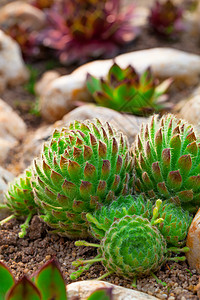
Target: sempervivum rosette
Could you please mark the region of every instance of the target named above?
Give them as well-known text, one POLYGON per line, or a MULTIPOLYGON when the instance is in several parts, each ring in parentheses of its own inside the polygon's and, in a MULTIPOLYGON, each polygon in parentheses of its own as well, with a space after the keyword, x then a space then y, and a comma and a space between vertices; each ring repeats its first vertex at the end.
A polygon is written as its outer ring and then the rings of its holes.
POLYGON ((141 216, 133 215, 126 215, 119 219, 116 219, 105 233, 105 235, 99 244, 92 244, 85 241, 79 241, 75 242, 75 246, 90 246, 98 248, 98 254, 94 259, 86 260, 79 259, 71 264, 75 266, 80 268, 70 275, 71 279, 77 279, 83 272, 88 270, 93 263, 101 261, 108 272, 97 279, 102 279, 113 273, 129 279, 134 279, 134 287, 136 283, 135 280, 138 276, 142 276, 150 274, 156 278, 157 282, 164 284, 152 273, 159 269, 167 260, 178 261, 184 261, 186 256, 178 257, 170 257, 173 251, 174 253, 186 252, 190 249, 186 247, 181 249, 176 247, 172 247, 168 248, 166 241, 161 233, 156 226, 164 221, 163 218, 159 218, 159 212, 162 204, 162 200, 157 200, 153 211, 151 221, 141 216))
POLYGON ((183 244, 185 241, 192 219, 192 217, 190 216, 188 211, 184 211, 181 207, 173 203, 168 203, 166 200, 161 207, 159 211, 159 217, 163 219, 164 221, 158 224, 157 226, 159 230, 166 240, 168 245, 174 246, 178 246, 183 244))
POLYGON ((76 121, 67 128, 64 128, 60 131, 55 131, 50 142, 45 143, 41 156, 42 157, 35 160, 35 179, 33 183, 36 197, 35 201, 42 210, 41 217, 45 222, 55 229, 59 234, 74 238, 88 235, 88 226, 86 218, 86 213, 93 212, 102 205, 107 205, 119 195, 125 195, 132 192, 133 188, 133 161, 129 154, 127 141, 125 136, 116 132, 108 123, 104 126, 97 119, 95 123, 89 121, 81 122, 76 121))
POLYGON ((196 212, 200 204, 200 153, 199 140, 192 126, 186 122, 177 118, 170 114, 164 116, 159 120, 158 116, 153 116, 150 123, 142 127, 133 146, 133 155, 135 163, 136 181, 136 187, 137 191, 146 193, 151 198, 171 199, 174 202, 181 205, 184 209, 192 212, 196 212))
POLYGON ((6 200, 7 198, 6 204, 9 208, 16 216, 27 215, 31 212, 37 211, 36 210, 36 205, 34 201, 34 197, 32 188, 31 184, 32 172, 31 168, 28 168, 23 174, 19 176, 12 182, 9 185, 8 191, 6 195, 6 200))
POLYGON ((129 195, 127 196, 121 196, 114 201, 108 206, 102 206, 100 210, 98 210, 92 214, 87 213, 86 217, 90 224, 90 230, 92 235, 97 239, 101 240, 105 235, 106 231, 108 231, 113 222, 117 219, 121 219, 123 217, 127 215, 139 215, 144 218, 151 219, 152 215, 152 201, 148 200, 146 201, 142 195, 136 197, 129 195))
POLYGON ((105 267, 109 272, 113 272, 120 276, 131 278, 137 275, 140 276, 150 274, 150 272, 158 270, 162 264, 166 261, 167 255, 167 247, 166 242, 156 227, 152 226, 150 222, 140 216, 126 216, 121 219, 114 222, 101 242, 102 247, 99 248, 99 253, 103 259, 102 262, 105 267))
POLYGON ((37 210, 37 206, 34 200, 34 195, 31 183, 32 179, 32 170, 30 166, 23 174, 19 176, 12 182, 9 185, 7 193, 5 194, 6 200, 6 204, 4 205, 0 205, 0 208, 7 207, 13 214, 11 215, 7 218, 1 221, 0 220, 0 225, 1 225, 13 218, 21 216, 25 216, 27 217, 25 223, 20 226, 22 230, 19 234, 19 237, 24 237, 26 233, 26 230, 29 226, 29 222, 34 214, 36 214, 37 210))

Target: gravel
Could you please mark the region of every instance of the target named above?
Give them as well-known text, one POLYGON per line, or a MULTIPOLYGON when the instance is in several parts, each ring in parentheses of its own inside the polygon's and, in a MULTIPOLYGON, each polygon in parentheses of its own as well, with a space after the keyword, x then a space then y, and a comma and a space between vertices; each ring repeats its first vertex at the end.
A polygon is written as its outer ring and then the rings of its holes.
MULTIPOLYGON (((36 216, 34 216, 30 225, 27 236, 23 239, 18 238, 19 227, 22 221, 17 220, 13 220, 1 227, 0 234, 0 260, 6 263, 12 271, 17 280, 24 274, 30 276, 39 269, 41 265, 53 257, 56 257, 59 262, 67 285, 72 282, 68 276, 75 270, 71 263, 78 258, 87 259, 93 258, 96 254, 96 249, 89 247, 78 247, 74 246, 74 241, 49 233, 50 229, 36 216)), ((170 262, 165 264, 160 271, 155 274, 161 280, 167 284, 165 287, 161 284, 156 283, 156 281, 153 277, 149 277, 138 279, 137 284, 137 290, 144 292, 162 299, 177 300, 199 299, 195 293, 195 288, 199 281, 199 276, 197 275, 195 270, 190 270, 186 262, 176 263, 170 262)), ((88 272, 78 279, 81 280, 93 279, 97 278, 105 273, 104 267, 99 263, 94 264, 88 272)), ((104 280, 128 288, 132 288, 131 281, 126 280, 113 275, 104 280)))

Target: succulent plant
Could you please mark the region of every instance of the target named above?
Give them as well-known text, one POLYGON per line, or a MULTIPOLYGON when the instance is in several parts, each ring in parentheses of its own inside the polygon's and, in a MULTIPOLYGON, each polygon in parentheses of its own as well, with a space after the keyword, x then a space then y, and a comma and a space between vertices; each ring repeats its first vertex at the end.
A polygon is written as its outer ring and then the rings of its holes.
POLYGON ((8 191, 6 195, 7 200, 6 204, 15 215, 19 216, 23 215, 27 216, 30 212, 33 212, 36 207, 36 205, 34 201, 34 197, 32 188, 31 184, 32 172, 30 166, 23 174, 14 179, 15 180, 11 183, 9 185, 8 191))
POLYGON ((75 242, 75 245, 80 246, 92 246, 98 248, 98 255, 93 259, 84 261, 84 260, 79 259, 71 264, 79 268, 78 270, 71 274, 71 279, 77 279, 84 271, 88 270, 93 263, 101 261, 108 272, 98 279, 102 279, 107 276, 114 273, 118 275, 131 279, 140 276, 148 275, 159 269, 167 260, 173 260, 177 261, 181 260, 185 260, 185 256, 181 257, 170 257, 172 252, 187 252, 188 248, 187 247, 180 249, 175 247, 167 248, 167 244, 163 236, 156 226, 161 222, 163 222, 163 218, 159 218, 159 209, 162 204, 162 200, 157 200, 156 205, 153 211, 153 216, 150 221, 147 219, 140 216, 132 215, 126 215, 119 219, 116 219, 111 225, 108 231, 106 231, 104 238, 101 240, 100 245, 88 243, 84 241, 79 241, 75 242))
POLYGON ((130 22, 133 15, 133 9, 129 7, 125 12, 120 12, 120 0, 102 0, 104 1, 90 0, 86 1, 80 0, 70 0, 66 1, 56 2, 52 9, 48 10, 47 14, 49 25, 39 36, 38 40, 45 46, 55 50, 61 62, 67 64, 71 64, 74 62, 83 62, 89 59, 97 57, 109 57, 116 54, 124 43, 132 41, 136 36, 136 32, 130 22))
POLYGON ((106 79, 101 78, 99 79, 92 76, 88 74, 87 81, 87 87, 89 91, 92 95, 94 99, 99 105, 107 107, 118 111, 131 113, 137 115, 147 115, 160 110, 167 108, 167 105, 158 100, 164 99, 163 95, 171 83, 171 78, 158 85, 158 80, 153 77, 150 67, 140 75, 139 75, 132 66, 129 66, 124 69, 120 68, 115 62, 111 67, 109 71, 106 79))
POLYGON ((183 9, 174 4, 171 0, 167 0, 162 3, 158 1, 157 0, 151 10, 151 12, 149 18, 149 23, 152 28, 155 32, 164 36, 170 37, 174 37, 184 29, 182 17, 183 17, 183 9))
POLYGON ((34 174, 35 178, 32 183, 34 187, 35 195, 35 201, 39 207, 39 212, 43 220, 50 226, 56 229, 59 234, 74 238, 88 235, 88 223, 86 219, 86 213, 92 213, 102 205, 107 205, 117 196, 129 194, 133 191, 133 161, 129 154, 128 146, 126 137, 118 133, 108 124, 104 126, 97 119, 95 123, 88 121, 82 122, 76 121, 69 126, 69 128, 64 128, 60 131, 55 131, 51 140, 45 144, 40 158, 35 160, 34 174))
MULTIPOLYGON (((0 283, 1 281, 0 290, 0 300, 27 299, 32 299, 36 300, 47 299, 52 299, 67 300, 67 297, 65 283, 62 273, 61 273, 59 265, 56 260, 52 259, 42 266, 38 272, 30 279, 25 276, 23 276, 20 280, 16 281, 13 276, 11 272, 6 265, 2 262, 0 262, 0 283)), ((90 295, 86 300, 112 300, 112 288, 99 288, 90 295)))
POLYGON ((42 10, 45 9, 49 8, 56 2, 53 0, 32 0, 31 3, 32 5, 42 10))
POLYGON ((4 263, 0 262, 0 283, 1 281, 0 289, 0 293, 1 299, 5 299, 9 300, 14 299, 25 299, 23 295, 26 295, 26 299, 56 299, 65 300, 67 299, 64 279, 61 272, 57 262, 53 259, 43 265, 36 275, 30 281, 26 276, 22 277, 19 281, 16 281, 10 271, 4 263))
POLYGON ((36 214, 37 210, 37 206, 34 200, 34 196, 32 187, 31 183, 32 177, 32 171, 30 166, 24 173, 16 178, 13 182, 9 184, 9 187, 7 193, 5 194, 6 200, 6 204, 4 205, 0 205, 0 208, 9 208, 9 209, 13 214, 8 217, 0 222, 0 226, 13 218, 21 216, 25 216, 27 217, 25 223, 20 226, 22 230, 19 234, 19 237, 24 237, 24 236, 29 225, 29 223, 33 215, 36 214))
POLYGON ((171 201, 182 206, 182 208, 191 212, 196 212, 200 204, 200 178, 199 171, 200 165, 199 161, 200 153, 199 141, 192 126, 186 122, 177 118, 170 114, 164 116, 159 120, 158 116, 153 116, 150 122, 141 128, 141 130, 134 143, 132 151, 135 163, 136 187, 136 191, 145 193, 151 198, 171 199, 171 201))
POLYGON ((14 39, 19 45, 21 49, 23 55, 25 59, 28 58, 39 55, 40 52, 39 45, 36 39, 37 33, 32 30, 29 26, 27 26, 26 22, 22 22, 18 24, 10 24, 12 25, 6 27, 2 25, 0 29, 1 29, 8 35, 14 39))
POLYGON ((151 219, 152 215, 152 200, 145 201, 142 195, 136 197, 130 195, 126 196, 121 196, 114 201, 108 206, 102 206, 101 209, 96 211, 92 214, 86 214, 87 219, 90 223, 90 230, 92 235, 96 238, 100 240, 105 236, 105 234, 109 229, 113 222, 127 215, 131 216, 134 215, 138 215, 144 218, 151 219))
POLYGON ((168 245, 173 246, 178 246, 182 245, 185 241, 192 219, 192 217, 190 216, 188 211, 184 211, 181 207, 173 203, 169 203, 168 201, 164 201, 159 211, 159 217, 163 219, 164 221, 158 224, 157 227, 167 242, 168 245))

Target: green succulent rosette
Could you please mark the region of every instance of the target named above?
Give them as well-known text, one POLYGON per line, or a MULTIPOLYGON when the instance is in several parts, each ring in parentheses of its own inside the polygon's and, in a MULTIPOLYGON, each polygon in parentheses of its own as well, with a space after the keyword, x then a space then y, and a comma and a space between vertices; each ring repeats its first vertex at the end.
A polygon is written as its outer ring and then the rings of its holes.
POLYGON ((152 198, 171 199, 171 201, 182 206, 183 209, 193 213, 195 213, 200 205, 200 155, 199 138, 194 131, 193 126, 182 120, 176 118, 175 116, 168 114, 159 119, 158 116, 153 116, 150 122, 141 128, 141 130, 137 137, 132 150, 135 165, 136 185, 136 191, 145 193, 148 197, 152 198))
MULTIPOLYGON (((86 84, 89 91, 93 97, 96 102, 100 105, 106 107, 119 111, 133 114, 138 115, 148 115, 161 110, 166 109, 170 106, 163 102, 165 101, 160 101, 167 89, 171 83, 171 79, 167 80, 158 85, 158 81, 153 76, 150 68, 146 69, 140 76, 131 65, 123 69, 119 66, 115 62, 110 69, 106 78, 97 78, 89 74, 88 75, 86 84)), ((165 97, 166 100, 166 94, 165 97)))
POLYGON ((105 235, 114 221, 122 218, 127 215, 131 216, 132 215, 138 215, 144 218, 151 219, 152 217, 152 208, 153 206, 152 201, 148 200, 146 201, 142 195, 136 196, 129 195, 127 196, 121 196, 115 200, 108 206, 102 206, 101 209, 96 211, 92 214, 87 214, 86 216, 90 224, 90 230, 92 235, 97 239, 101 240, 105 235))
POLYGON ((53 135, 51 140, 45 144, 40 158, 35 160, 34 171, 35 178, 33 184, 36 197, 35 200, 37 204, 43 212, 40 214, 41 218, 59 234, 73 238, 80 237, 88 235, 88 223, 86 217, 86 213, 92 213, 98 209, 102 205, 109 205, 117 196, 126 195, 133 192, 133 161, 129 153, 127 140, 124 135, 117 132, 107 123, 104 127, 98 119, 95 123, 88 121, 82 122, 76 121, 69 126, 69 128, 64 128, 60 131, 56 130, 53 135))
POLYGON ((103 258, 102 263, 109 272, 113 272, 120 276, 132 278, 136 276, 147 275, 159 269, 166 260, 167 258, 167 245, 165 240, 157 228, 151 224, 148 220, 140 216, 127 216, 115 221, 107 232, 101 243, 102 246, 98 250, 100 254, 103 258))
POLYGON ((9 184, 8 190, 5 196, 6 196, 6 204, 7 206, 10 210, 12 212, 17 216, 26 216, 30 214, 31 213, 36 213, 36 209, 37 205, 34 201, 34 196, 32 187, 31 183, 32 177, 32 171, 30 166, 23 174, 17 177, 14 181, 9 184))
POLYGON ((184 244, 186 239, 187 235, 192 219, 192 217, 190 216, 188 211, 183 210, 181 206, 177 206, 176 204, 165 201, 162 205, 159 211, 159 217, 163 219, 164 221, 158 224, 157 227, 165 239, 166 239, 168 246, 179 246, 184 244))

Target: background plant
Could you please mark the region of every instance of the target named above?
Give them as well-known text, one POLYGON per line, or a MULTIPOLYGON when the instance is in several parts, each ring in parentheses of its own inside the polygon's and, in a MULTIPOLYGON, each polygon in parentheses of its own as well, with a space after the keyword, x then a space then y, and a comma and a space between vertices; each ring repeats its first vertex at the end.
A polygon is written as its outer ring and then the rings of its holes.
POLYGON ((55 2, 55 5, 47 11, 48 26, 39 36, 38 40, 46 47, 54 49, 61 62, 65 64, 70 64, 74 62, 83 62, 89 59, 99 57, 109 57, 115 55, 124 44, 135 39, 136 35, 136 31, 130 22, 133 17, 133 9, 129 7, 125 12, 121 11, 121 0, 105 0, 101 1, 93 0, 84 1, 80 0, 70 0, 68 1, 61 1, 61 3, 55 2))
POLYGON ((165 0, 164 2, 158 1, 157 0, 151 10, 151 12, 149 16, 149 24, 152 29, 157 33, 165 37, 171 37, 173 38, 178 36, 178 34, 184 30, 183 19, 183 8, 174 4, 172 0, 165 0))
POLYGON ((159 84, 157 79, 153 76, 150 68, 146 69, 140 76, 131 65, 126 68, 122 69, 115 62, 110 69, 106 78, 96 78, 88 73, 86 84, 89 91, 95 100, 99 105, 107 107, 118 111, 131 113, 137 115, 148 115, 159 111, 167 108, 167 104, 159 100, 167 100, 167 98, 164 94, 171 83, 171 78, 159 84))

